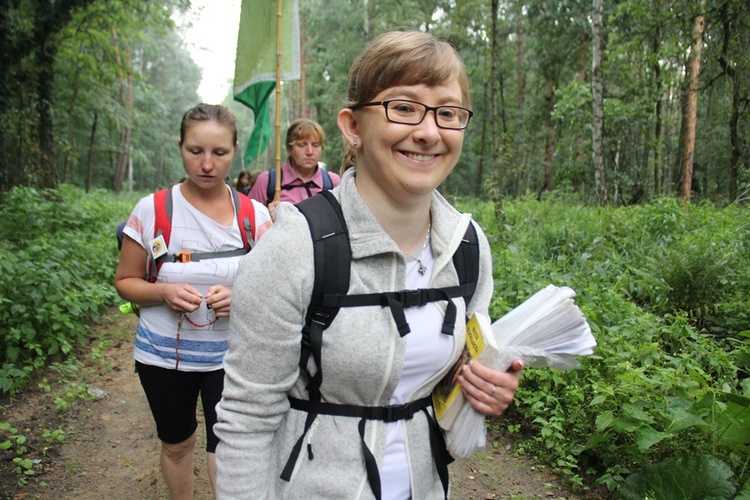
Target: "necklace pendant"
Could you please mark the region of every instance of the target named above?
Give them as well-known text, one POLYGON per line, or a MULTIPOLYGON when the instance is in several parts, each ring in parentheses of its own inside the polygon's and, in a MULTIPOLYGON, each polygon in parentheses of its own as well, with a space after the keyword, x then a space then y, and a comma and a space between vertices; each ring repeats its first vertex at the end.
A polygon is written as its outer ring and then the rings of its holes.
POLYGON ((426 273, 427 269, 420 259, 417 259, 417 261, 419 265, 418 269, 418 273, 422 276, 426 273))

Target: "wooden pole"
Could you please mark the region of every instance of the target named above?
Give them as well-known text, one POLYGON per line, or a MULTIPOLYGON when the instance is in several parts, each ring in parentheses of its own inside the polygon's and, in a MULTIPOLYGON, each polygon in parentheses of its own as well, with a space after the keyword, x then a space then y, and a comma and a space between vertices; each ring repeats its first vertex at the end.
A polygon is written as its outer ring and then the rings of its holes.
POLYGON ((276 88, 275 131, 276 146, 275 153, 275 168, 276 172, 274 202, 279 201, 281 188, 281 94, 281 78, 282 36, 281 32, 282 28, 282 17, 283 13, 282 0, 277 0, 277 36, 276 67, 276 88))

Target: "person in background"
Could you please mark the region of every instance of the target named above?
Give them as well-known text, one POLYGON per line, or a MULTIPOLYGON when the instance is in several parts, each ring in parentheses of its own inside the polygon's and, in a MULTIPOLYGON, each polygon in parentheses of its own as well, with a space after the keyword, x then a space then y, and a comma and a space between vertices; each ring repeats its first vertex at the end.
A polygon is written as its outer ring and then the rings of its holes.
POLYGON ((267 171, 261 172, 249 193, 249 197, 265 204, 273 216, 280 200, 294 204, 323 190, 338 186, 340 179, 339 175, 332 172, 324 171, 325 167, 319 163, 324 146, 325 136, 323 129, 318 123, 306 118, 301 118, 294 121, 287 130, 286 143, 287 160, 281 167, 281 188, 279 202, 273 202, 273 196, 275 188, 275 172, 267 171), (326 186, 326 175, 331 183, 326 186))
POLYGON ((252 186, 251 179, 251 174, 246 170, 242 170, 238 175, 238 176, 233 182, 233 186, 240 192, 246 195, 248 194, 252 186))
POLYGON ((254 171, 250 174, 249 181, 249 187, 247 190, 246 195, 249 195, 249 193, 252 188, 257 181, 258 178, 262 172, 260 171, 254 171))
MULTIPOLYGON (((425 32, 388 32, 369 42, 349 72, 348 105, 338 113, 338 125, 348 146, 346 157, 353 166, 344 172, 340 186, 331 192, 344 214, 352 256, 347 299, 385 295, 394 291, 426 289, 439 295, 420 306, 401 302, 408 328, 401 336, 393 304, 341 306, 329 327, 322 332, 322 347, 300 368, 300 343, 314 284, 314 249, 307 220, 296 206, 280 204, 274 227, 241 264, 236 283, 229 350, 225 359, 225 388, 218 407, 217 498, 263 498, 432 499, 448 497, 447 451, 433 414, 431 393, 462 357, 466 336, 465 318, 478 311, 487 314, 493 290, 491 251, 487 238, 470 215, 455 210, 436 190, 457 164, 471 116, 468 80, 462 61, 453 47, 425 32), (476 233, 479 247, 475 290, 468 304, 464 295, 440 296, 460 283, 453 257, 471 226, 476 233), (323 374, 314 398, 310 388, 319 371, 323 374), (273 280, 273 295, 267 292, 273 280)), ((508 373, 492 369, 472 360, 456 378, 472 407, 484 415, 500 416, 513 400, 524 362, 515 359, 508 373)))
MULTIPOLYGON (((116 289, 122 298, 140 306, 140 316, 136 332, 135 355, 136 370, 148 400, 162 445, 160 461, 163 474, 172 498, 193 498, 193 457, 197 434, 196 406, 200 394, 205 420, 209 476, 213 487, 215 483, 215 449, 217 442, 213 429, 216 418, 215 407, 221 396, 224 374, 222 365, 227 346, 232 288, 240 257, 248 251, 240 229, 233 195, 225 181, 237 149, 236 119, 225 107, 201 104, 184 113, 180 129, 179 147, 187 179, 168 188, 172 203, 170 235, 156 235, 157 210, 154 193, 137 202, 126 224, 120 258, 115 278, 116 289), (155 276, 146 276, 153 260, 163 253, 174 258, 161 263, 155 276), (188 252, 195 258, 179 261, 177 252, 188 252)), ((263 205, 238 194, 239 204, 251 204, 254 211, 253 230, 247 231, 247 238, 259 238, 271 225, 270 215, 263 205)))

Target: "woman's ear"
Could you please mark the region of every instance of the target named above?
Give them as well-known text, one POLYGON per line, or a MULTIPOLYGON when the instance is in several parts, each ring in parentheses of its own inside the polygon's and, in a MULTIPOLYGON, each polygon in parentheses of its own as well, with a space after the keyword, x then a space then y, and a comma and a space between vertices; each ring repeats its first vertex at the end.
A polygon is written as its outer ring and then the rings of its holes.
POLYGON ((344 138, 348 144, 361 143, 360 135, 356 118, 353 111, 347 108, 344 108, 339 112, 337 122, 339 128, 344 138))

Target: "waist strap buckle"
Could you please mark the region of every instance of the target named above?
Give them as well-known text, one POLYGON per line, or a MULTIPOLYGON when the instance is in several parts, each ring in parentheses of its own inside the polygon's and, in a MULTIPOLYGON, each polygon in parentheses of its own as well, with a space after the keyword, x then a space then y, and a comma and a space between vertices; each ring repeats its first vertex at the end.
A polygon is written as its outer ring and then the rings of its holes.
POLYGON ((396 300, 402 304, 406 308, 426 305, 428 298, 427 289, 416 289, 414 290, 403 290, 396 293, 396 300))
POLYGON ((184 251, 182 252, 176 253, 174 256, 174 261, 177 262, 184 263, 188 263, 192 261, 192 255, 190 252, 184 251))
POLYGON ((410 412, 409 403, 397 405, 391 405, 382 407, 383 412, 382 415, 382 420, 386 422, 395 422, 400 420, 409 419, 413 416, 413 412, 410 412))

